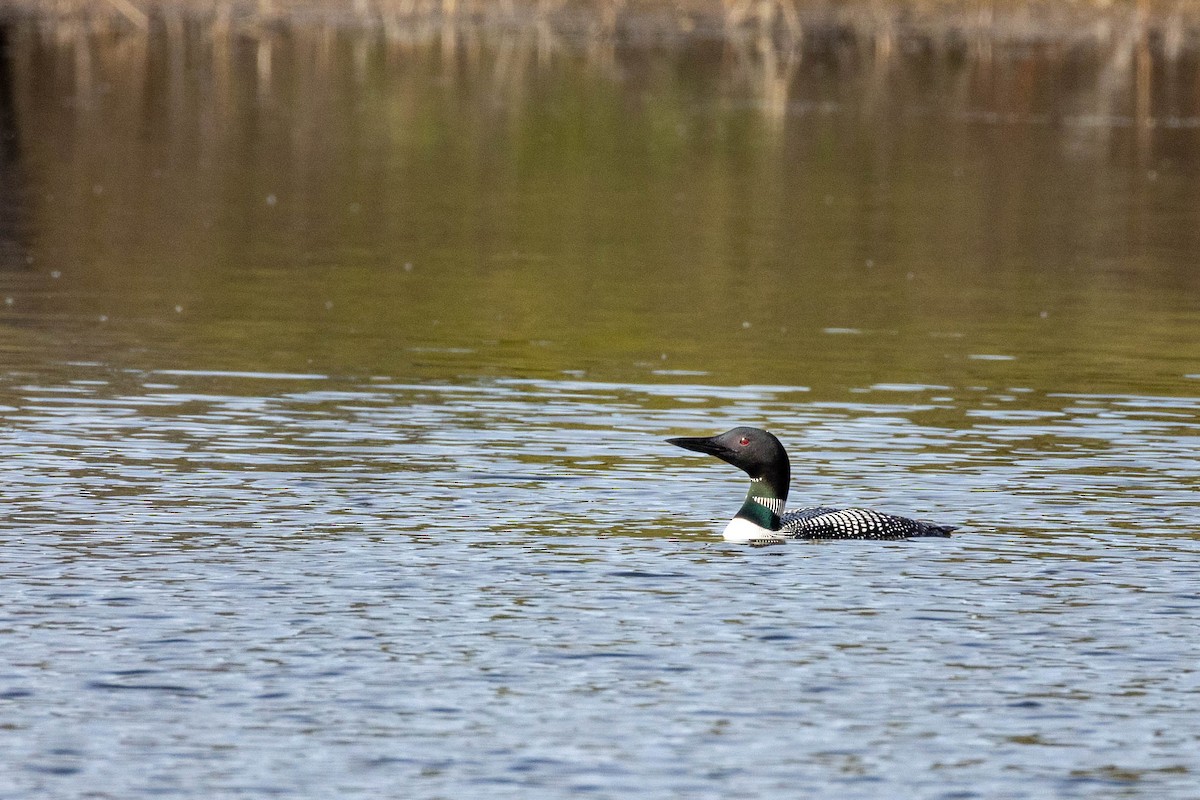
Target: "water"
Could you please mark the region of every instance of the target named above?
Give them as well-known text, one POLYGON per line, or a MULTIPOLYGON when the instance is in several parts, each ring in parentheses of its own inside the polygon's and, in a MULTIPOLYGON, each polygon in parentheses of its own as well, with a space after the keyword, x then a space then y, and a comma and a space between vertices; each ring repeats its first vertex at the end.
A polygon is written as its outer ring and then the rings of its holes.
POLYGON ((1015 50, 986 65, 916 54, 854 66, 836 51, 796 64, 781 108, 749 63, 727 63, 714 43, 593 55, 565 44, 541 60, 521 42, 480 42, 456 55, 437 43, 391 47, 367 32, 293 30, 263 58, 253 42, 95 35, 56 40, 21 22, 8 30, 16 147, 4 160, 0 328, 0 797, 554 797, 1195 797, 1198 763, 1200 349, 1194 226, 1200 159, 1186 61, 1166 63, 1148 98, 1099 58, 1015 50), (746 488, 736 469, 663 444, 665 436, 717 432, 737 423, 768 424, 793 452, 793 501, 866 505, 963 526, 952 540, 734 547, 716 538, 746 488))

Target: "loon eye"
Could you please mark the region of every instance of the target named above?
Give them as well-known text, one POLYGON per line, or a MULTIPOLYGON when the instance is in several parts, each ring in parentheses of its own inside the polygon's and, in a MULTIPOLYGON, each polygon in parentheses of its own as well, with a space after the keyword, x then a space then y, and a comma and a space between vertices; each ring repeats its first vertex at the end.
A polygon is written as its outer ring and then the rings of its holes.
POLYGON ((750 440, 746 437, 742 437, 739 442, 739 445, 743 446, 747 446, 749 444, 750 440))

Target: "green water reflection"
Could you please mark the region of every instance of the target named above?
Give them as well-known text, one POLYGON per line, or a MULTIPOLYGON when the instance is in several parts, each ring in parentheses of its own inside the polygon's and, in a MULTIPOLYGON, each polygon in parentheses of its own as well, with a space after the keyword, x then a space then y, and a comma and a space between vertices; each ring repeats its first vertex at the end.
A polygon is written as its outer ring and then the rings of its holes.
POLYGON ((264 38, 214 36, 187 25, 149 35, 84 31, 67 37, 18 21, 7 28, 16 147, 4 163, 5 233, 0 344, 11 363, 91 359, 128 366, 391 376, 422 381, 513 375, 655 382, 681 370, 703 383, 808 385, 818 397, 885 384, 1010 387, 1052 391, 1194 394, 1200 380, 1200 83, 1195 54, 1115 53, 1030 46, 979 54, 916 49, 870 54, 854 41, 820 41, 783 63, 705 39, 657 49, 563 45, 548 49, 521 35, 395 40, 376 32, 287 26, 264 38))

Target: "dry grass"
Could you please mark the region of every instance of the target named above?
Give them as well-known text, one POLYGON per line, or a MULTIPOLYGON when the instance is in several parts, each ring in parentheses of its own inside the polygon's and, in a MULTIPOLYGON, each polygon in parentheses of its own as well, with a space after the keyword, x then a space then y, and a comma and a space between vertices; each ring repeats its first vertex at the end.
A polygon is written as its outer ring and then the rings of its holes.
POLYGON ((217 29, 249 29, 307 22, 345 26, 399 28, 415 25, 490 26, 514 28, 543 28, 559 34, 591 35, 604 33, 636 38, 658 38, 701 33, 719 35, 754 33, 778 40, 798 40, 815 28, 852 30, 859 35, 911 33, 991 37, 997 39, 1126 38, 1131 29, 1183 43, 1194 39, 1200 31, 1200 0, 0 0, 0 8, 54 22, 117 25, 146 29, 157 19, 184 17, 208 21, 217 29))

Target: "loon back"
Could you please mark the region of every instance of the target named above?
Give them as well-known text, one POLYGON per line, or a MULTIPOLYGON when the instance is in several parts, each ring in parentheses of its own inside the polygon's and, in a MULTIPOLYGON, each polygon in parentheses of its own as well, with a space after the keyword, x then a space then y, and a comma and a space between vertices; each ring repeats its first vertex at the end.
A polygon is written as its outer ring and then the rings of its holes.
POLYGON ((781 517, 781 532, 788 538, 805 539, 852 539, 891 540, 918 537, 949 537, 955 526, 943 525, 886 514, 869 509, 857 508, 840 509, 827 507, 810 507, 787 513, 781 517))
POLYGON ((784 514, 790 480, 790 461, 780 441, 767 431, 750 427, 738 427, 717 436, 671 438, 667 442, 683 448, 716 456, 740 468, 751 477, 751 485, 741 508, 725 529, 723 535, 726 540, 754 544, 769 544, 789 539, 853 539, 890 540, 917 537, 948 537, 955 527, 901 517, 861 508, 808 507, 784 514))

